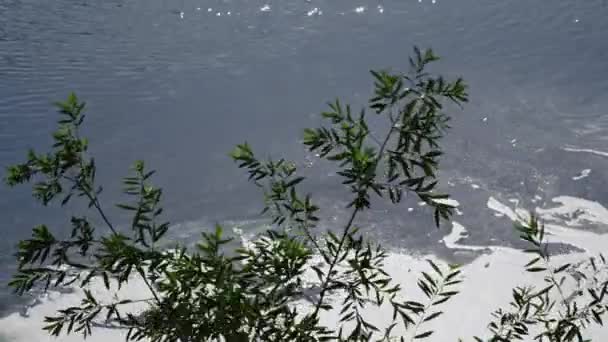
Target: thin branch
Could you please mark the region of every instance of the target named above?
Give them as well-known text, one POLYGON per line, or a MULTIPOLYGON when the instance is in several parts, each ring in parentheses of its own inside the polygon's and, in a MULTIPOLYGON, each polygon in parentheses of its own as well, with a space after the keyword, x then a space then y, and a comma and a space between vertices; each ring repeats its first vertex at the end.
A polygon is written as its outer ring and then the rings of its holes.
MULTIPOLYGON (((360 209, 355 207, 345 227, 332 262, 331 262, 325 279, 322 284, 321 288, 321 292, 313 314, 315 316, 317 315, 323 303, 324 298, 327 292, 327 287, 331 279, 331 275, 335 267, 340 256, 341 251, 347 236, 350 231, 355 218, 358 213, 360 209)), ((379 163, 382 158, 387 145, 392 135, 395 121, 391 119, 392 123, 388 133, 385 138, 381 145, 380 149, 375 162, 374 171, 377 169, 379 163)), ((367 191, 367 185, 365 189, 367 191)))
POLYGON ((160 299, 156 292, 152 286, 149 282, 144 273, 142 269, 138 267, 138 269, 137 270, 144 282, 154 297, 157 303, 160 305, 161 303, 160 299))
POLYGON ((98 212, 103 220, 109 228, 115 235, 117 232, 112 224, 101 207, 100 203, 96 195, 92 194, 87 184, 84 184, 78 180, 74 178, 64 175, 63 178, 76 184, 83 192, 91 202, 98 212))
POLYGON ((321 290, 318 303, 317 302, 313 316, 317 315, 323 303, 324 298, 327 292, 329 282, 331 281, 331 275, 337 263, 338 258, 340 257, 340 253, 345 241, 348 234, 351 228, 355 218, 360 208, 355 208, 352 213, 349 220, 344 229, 337 249, 333 259, 328 270, 326 277, 321 286, 321 290))

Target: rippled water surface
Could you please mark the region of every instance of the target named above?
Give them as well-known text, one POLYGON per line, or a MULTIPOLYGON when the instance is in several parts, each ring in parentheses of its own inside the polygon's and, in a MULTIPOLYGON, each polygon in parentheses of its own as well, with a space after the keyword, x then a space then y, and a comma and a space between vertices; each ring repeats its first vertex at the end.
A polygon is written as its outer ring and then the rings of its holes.
MULTIPOLYGON (((184 230, 206 226, 218 220, 251 218, 259 208, 255 192, 225 154, 234 144, 247 140, 260 151, 293 156, 300 165, 316 164, 314 156, 307 155, 299 145, 301 128, 318 124, 318 114, 326 101, 339 97, 360 107, 367 100, 370 88, 369 68, 404 68, 412 45, 434 48, 443 59, 435 69, 451 77, 462 75, 470 85, 471 102, 462 110, 453 107, 453 129, 447 138, 442 185, 461 203, 459 220, 469 227, 470 239, 478 244, 513 244, 510 222, 497 216, 485 206, 490 196, 528 208, 551 205, 550 199, 559 195, 580 197, 608 205, 608 139, 606 133, 608 126, 608 6, 605 0, 497 1, 453 0, 324 1, 312 0, 255 1, 117 0, 0 0, 0 166, 21 161, 27 148, 48 146, 56 115, 51 104, 75 90, 89 105, 86 132, 100 168, 100 179, 107 184, 103 199, 107 207, 120 198, 118 181, 135 159, 144 159, 159 172, 156 182, 165 187, 167 216, 184 230)), ((33 202, 27 188, 11 189, 0 187, 0 310, 15 302, 4 286, 11 271, 15 242, 28 235, 32 226, 44 222, 60 230, 67 221, 56 208, 41 208, 33 202)), ((411 201, 398 208, 390 208, 381 220, 364 218, 374 234, 393 247, 442 251, 435 245, 440 232, 434 231, 424 208, 411 201)), ((331 174, 322 164, 320 171, 310 171, 310 187, 330 209, 325 215, 338 217, 341 212, 331 174)), ((603 232, 607 227, 598 225, 591 228, 603 232)))

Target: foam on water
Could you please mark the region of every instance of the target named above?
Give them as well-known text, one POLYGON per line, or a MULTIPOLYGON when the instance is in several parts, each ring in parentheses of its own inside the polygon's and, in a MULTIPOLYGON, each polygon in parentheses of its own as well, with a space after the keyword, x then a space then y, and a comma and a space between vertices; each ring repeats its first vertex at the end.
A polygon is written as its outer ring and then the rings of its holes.
MULTIPOLYGON (((499 307, 505 307, 510 300, 511 290, 514 286, 533 284, 543 286, 543 274, 522 272, 524 266, 529 260, 529 256, 514 248, 502 247, 473 246, 464 244, 468 235, 467 228, 454 220, 451 231, 440 242, 450 249, 470 251, 475 253, 486 252, 463 267, 464 285, 460 288, 461 292, 441 310, 446 312, 441 318, 428 324, 426 328, 436 330, 428 341, 442 341, 453 340, 458 337, 469 338, 474 335, 487 336, 485 325, 490 320, 492 312, 499 307)), ((578 224, 581 220, 608 224, 608 210, 596 202, 567 196, 560 196, 552 200, 560 206, 546 209, 537 208, 536 212, 541 218, 551 222, 546 225, 549 242, 565 242, 581 248, 584 252, 555 256, 551 259, 557 264, 579 261, 603 251, 608 243, 608 235, 600 235, 567 227, 576 225, 570 219, 565 226, 558 224, 557 219, 568 213, 584 211, 574 222, 578 224)), ((55 313, 58 309, 77 304, 82 296, 82 290, 77 288, 72 293, 62 294, 52 292, 40 298, 40 303, 28 309, 25 315, 14 313, 0 320, 0 338, 13 342, 48 341, 58 341, 42 331, 44 317, 55 313)), ((425 260, 429 258, 441 262, 433 255, 416 256, 400 252, 391 252, 385 261, 385 268, 395 281, 400 283, 409 299, 421 299, 422 294, 415 284, 421 270, 429 271, 429 267, 425 260)), ((145 285, 135 279, 118 292, 109 294, 104 289, 102 284, 94 283, 90 289, 100 298, 110 301, 114 295, 120 298, 145 298, 147 291, 145 285)), ((491 196, 487 202, 488 208, 513 221, 523 220, 527 217, 522 209, 510 207, 491 196)), ((94 327, 93 336, 87 341, 116 341, 124 338, 125 330, 94 327)), ((364 313, 373 323, 383 326, 391 319, 392 311, 390 307, 383 306, 379 308, 367 308, 364 313)), ((323 313, 322 320, 326 325, 335 326, 339 319, 339 309, 323 313)), ((608 339, 608 329, 590 328, 588 337, 601 341, 608 339)), ((60 341, 83 341, 80 335, 72 335, 68 337, 61 337, 60 341)), ((306 273, 306 282, 314 284, 317 279, 313 271, 306 273)), ((250 242, 237 227, 235 233, 240 234, 245 245, 250 242)), ((296 304, 304 309, 310 307, 307 301, 296 304)), ((411 332, 396 329, 393 333, 406 335, 411 332)), ((147 304, 139 303, 133 310, 141 310, 147 304)), ((340 298, 334 297, 333 301, 338 305, 340 298)))
MULTIPOLYGON (((39 298, 39 303, 27 309, 25 313, 14 313, 0 320, 0 341, 23 342, 52 342, 80 342, 84 339, 78 333, 67 336, 62 335, 59 339, 50 336, 47 332, 42 330, 45 324, 43 319, 47 316, 52 316, 56 315, 57 310, 79 305, 84 295, 82 288, 75 287, 71 293, 61 293, 53 291, 39 298)), ((143 282, 135 278, 122 287, 120 291, 107 292, 102 282, 93 282, 89 290, 102 302, 116 301, 116 298, 123 299, 127 298, 136 300, 148 298, 150 293, 143 282)), ((110 328, 98 326, 92 328, 92 335, 86 341, 121 341, 125 339, 127 331, 123 329, 110 328)), ((148 306, 144 301, 130 306, 131 311, 136 312, 148 306)))
POLYGON ((490 196, 487 202, 487 206, 494 211, 501 216, 505 216, 509 217, 513 221, 526 221, 530 215, 526 211, 520 208, 511 209, 510 207, 500 202, 496 199, 494 197, 490 196))
MULTIPOLYGON (((467 229, 459 222, 452 222, 452 231, 441 240, 451 250, 489 251, 463 267, 464 285, 460 288, 461 292, 442 309, 445 313, 441 318, 428 324, 425 328, 435 330, 429 341, 447 341, 462 337, 469 340, 472 335, 487 336, 485 325, 489 320, 493 311, 499 307, 506 307, 510 300, 511 289, 519 285, 531 285, 544 286, 544 275, 537 273, 522 272, 526 263, 530 260, 530 256, 514 248, 502 247, 469 246, 458 243, 467 238, 467 229)), ((598 235, 556 225, 547 225, 550 242, 569 242, 583 248, 585 252, 554 256, 551 261, 558 265, 567 262, 581 261, 602 251, 608 242, 608 235, 598 235)), ((399 253, 391 253, 385 263, 386 269, 391 276, 403 286, 404 292, 412 299, 419 299, 424 297, 416 285, 416 279, 422 270, 428 271, 428 265, 423 261, 427 258, 436 259, 433 255, 415 256, 399 253)), ((381 326, 389 320, 392 313, 389 307, 368 309, 366 312, 371 321, 381 326)), ((503 215, 514 221, 522 219, 517 213, 518 209, 513 209, 491 197, 487 205, 493 210, 498 210, 503 215)), ((602 342, 608 338, 608 330, 594 326, 588 330, 586 336, 602 342)), ((327 324, 337 324, 339 319, 339 311, 335 310, 325 314, 323 318, 327 324)), ((406 331, 396 329, 394 333, 407 335, 406 331)), ((570 282, 563 286, 574 286, 570 282)))
POLYGON ((468 232, 466 228, 461 224, 453 220, 452 225, 452 229, 451 233, 445 236, 442 241, 448 248, 453 249, 460 249, 476 251, 483 250, 488 250, 490 247, 478 246, 472 246, 462 245, 457 242, 468 237, 468 232))
POLYGON ((582 179, 588 177, 591 172, 591 169, 585 169, 581 170, 580 174, 576 176, 572 177, 572 181, 573 180, 577 181, 582 179))
POLYGON ((608 157, 608 152, 601 151, 592 149, 580 148, 568 147, 563 148, 564 151, 573 152, 577 152, 588 153, 604 157, 608 157))
POLYGON ((570 196, 560 196, 552 199, 552 202, 559 204, 558 206, 546 209, 540 208, 536 208, 536 212, 541 215, 544 219, 555 222, 558 221, 563 221, 568 226, 579 227, 586 223, 599 224, 608 224, 608 209, 597 202, 570 196))

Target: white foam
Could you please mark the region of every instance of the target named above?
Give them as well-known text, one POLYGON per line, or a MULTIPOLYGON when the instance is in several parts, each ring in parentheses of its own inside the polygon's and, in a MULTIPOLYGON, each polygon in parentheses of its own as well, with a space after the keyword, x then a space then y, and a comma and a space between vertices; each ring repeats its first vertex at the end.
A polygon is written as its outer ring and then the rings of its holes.
POLYGON ((572 180, 576 180, 574 181, 580 180, 584 178, 588 177, 591 172, 591 169, 583 169, 580 173, 579 175, 572 177, 572 180))
POLYGON ((536 208, 536 212, 544 218, 544 219, 552 221, 564 221, 567 226, 580 226, 587 222, 599 224, 608 224, 608 210, 604 206, 597 202, 575 197, 567 196, 559 196, 552 199, 552 202, 560 204, 553 208, 544 209, 542 208, 536 208))
MULTIPOLYGON (((14 313, 0 320, 0 340, 5 339, 12 342, 59 342, 83 342, 81 334, 63 335, 58 339, 50 336, 47 332, 42 330, 45 324, 44 317, 57 315, 57 310, 79 305, 84 295, 82 289, 75 287, 74 292, 61 294, 53 291, 40 298, 40 303, 30 308, 24 317, 18 313, 14 313)), ((93 282, 91 287, 89 288, 98 300, 108 303, 115 300, 114 296, 121 299, 146 299, 149 292, 142 281, 135 279, 122 286, 120 291, 107 292, 101 282, 93 282)), ((109 329, 101 327, 92 327, 92 336, 86 339, 91 342, 114 341, 124 341, 127 331, 122 329, 109 329)), ((146 303, 141 302, 127 307, 135 313, 147 307, 146 303)))
POLYGON ((319 8, 316 7, 307 12, 307 16, 309 16, 318 15, 319 13, 319 8))
MULTIPOLYGON (((565 196, 561 196, 551 199, 555 203, 561 204, 557 207, 545 209, 538 207, 535 210, 536 214, 545 222, 546 231, 551 234, 547 238, 547 242, 558 242, 570 244, 582 249, 591 254, 605 253, 608 242, 608 234, 598 234, 578 229, 573 229, 568 227, 577 227, 581 226, 585 223, 593 223, 608 224, 608 210, 597 202, 575 197, 565 196)), ((503 204, 491 196, 488 202, 488 207, 500 214, 508 217, 514 222, 524 222, 529 220, 529 213, 517 208, 514 210, 503 204)))
POLYGON ((363 13, 365 11, 365 7, 364 6, 360 6, 360 7, 355 8, 355 12, 358 13, 363 13))
MULTIPOLYGON (((524 265, 529 260, 529 256, 511 248, 491 248, 492 253, 483 255, 467 265, 463 267, 464 284, 459 288, 460 293, 440 309, 446 313, 442 317, 426 325, 424 329, 435 329, 435 333, 427 340, 433 342, 452 340, 456 337, 468 338, 474 335, 487 336, 487 331, 485 327, 491 318, 491 313, 499 307, 506 307, 510 299, 511 289, 517 285, 530 284, 543 285, 543 274, 522 272, 524 265)), ((80 300, 80 292, 72 294, 53 295, 30 310, 30 317, 24 318, 15 314, 0 320, 0 330, 9 341, 18 342, 28 342, 32 341, 49 342, 58 340, 50 337, 41 329, 44 316, 53 314, 59 308, 75 304, 80 300)), ((385 269, 393 278, 402 285, 403 293, 409 299, 420 300, 424 297, 415 284, 422 270, 429 271, 429 265, 423 260, 428 258, 438 261, 434 256, 422 256, 418 257, 402 253, 390 253, 385 261, 385 269)), ((446 246, 456 249, 476 251, 489 248, 481 246, 463 246, 457 242, 466 235, 466 228, 457 222, 453 222, 452 231, 443 240, 446 246)), ((365 316, 373 323, 380 327, 385 327, 392 317, 391 307, 384 306, 379 308, 369 307, 363 311, 365 316)), ((96 342, 124 340, 125 331, 94 328, 93 336, 86 341, 96 342)), ((339 315, 339 298, 333 296, 331 299, 337 308, 321 315, 323 323, 329 326, 337 326, 339 315)), ((601 250, 606 239, 598 240, 596 235, 588 233, 578 238, 578 242, 594 246, 590 251, 601 250)), ((135 282, 129 284, 123 296, 141 296, 141 291, 145 289, 141 283, 135 282)), ((602 341, 608 338, 608 329, 591 329, 589 337, 602 341)), ((83 341, 81 335, 71 335, 67 337, 62 336, 60 341, 65 342, 83 341)), ((553 258, 556 265, 573 258, 572 256, 561 256, 553 258)), ((408 335, 400 326, 393 333, 408 335)), ((567 228, 568 238, 576 237, 573 230, 567 228)), ((308 304, 302 302, 298 305, 302 310, 307 310, 308 304)), ((316 276, 308 274, 308 282, 314 283, 316 276)), ((98 295, 104 295, 102 290, 98 295)))
POLYGON ((269 4, 266 4, 260 8, 260 11, 263 12, 267 12, 271 10, 271 8, 269 4))
POLYGON ((470 246, 458 244, 458 241, 464 238, 468 237, 468 232, 465 227, 461 224, 453 220, 452 225, 452 229, 450 233, 444 237, 442 241, 448 248, 453 249, 459 249, 476 251, 481 250, 486 250, 490 247, 478 246, 470 246))
MULTIPOLYGON (((439 310, 446 312, 442 317, 425 325, 425 330, 432 329, 436 332, 426 340, 434 342, 454 340, 459 337, 469 340, 471 336, 489 336, 485 325, 491 320, 491 313, 499 307, 508 308, 508 304, 511 299, 511 290, 517 286, 534 284, 540 288, 545 285, 544 274, 525 272, 524 265, 530 260, 530 256, 515 249, 504 247, 468 246, 457 243, 468 234, 466 228, 457 222, 452 222, 452 230, 443 240, 446 246, 453 249, 474 251, 489 250, 492 254, 484 254, 462 268, 465 283, 459 288, 460 293, 439 310)), ((438 260, 433 256, 425 256, 417 257, 400 253, 390 253, 385 263, 385 269, 401 286, 408 299, 420 300, 424 297, 416 286, 416 280, 422 270, 428 271, 429 267, 423 260, 427 258, 438 260)), ((380 308, 367 308, 363 314, 379 327, 385 327, 393 312, 390 307, 384 306, 380 308)), ((601 251, 608 238, 588 233, 579 236, 577 243, 584 245, 589 252, 601 251)), ((567 262, 583 260, 587 257, 587 253, 553 256, 552 261, 556 266, 567 262)), ((599 341, 608 340, 608 329, 593 327, 586 331, 588 336, 599 341)), ((339 317, 339 308, 323 314, 322 321, 330 326, 337 326, 339 317)), ((564 239, 569 240, 578 233, 574 230, 562 227, 563 231, 552 230, 564 239)), ((392 332, 397 335, 402 334, 409 336, 400 325, 392 332)), ((339 298, 333 298, 335 304, 339 305, 339 298)), ((573 284, 568 283, 563 285, 569 289, 573 284)), ((517 214, 512 209, 511 214, 517 219, 517 214)))
POLYGON ((498 213, 504 215, 508 217, 513 221, 526 222, 529 218, 529 214, 524 210, 519 208, 513 209, 495 199, 494 197, 490 196, 487 202, 487 206, 498 213))
POLYGON ((538 195, 535 195, 533 199, 530 201, 533 203, 535 203, 543 199, 542 198, 542 197, 538 195))
POLYGON ((564 147, 563 150, 571 152, 576 152, 589 153, 604 157, 608 157, 608 152, 600 151, 592 149, 577 148, 569 147, 564 147))
MULTIPOLYGON (((529 260, 530 256, 511 248, 462 245, 460 241, 468 236, 467 229, 455 220, 451 231, 442 240, 446 247, 460 251, 474 251, 489 250, 491 254, 484 254, 462 268, 465 283, 459 288, 461 292, 443 307, 444 315, 426 325, 425 329, 434 329, 435 333, 426 340, 432 342, 449 341, 461 336, 467 340, 474 335, 487 336, 486 324, 490 321, 492 312, 499 307, 506 307, 511 298, 511 289, 519 285, 535 284, 542 287, 544 274, 524 272, 524 266, 529 260)), ((42 330, 44 317, 55 314, 57 309, 77 304, 82 297, 81 289, 76 289, 74 293, 60 294, 53 292, 48 296, 41 299, 41 303, 28 310, 28 318, 15 313, 0 320, 0 339, 5 338, 12 342, 49 341, 75 342, 82 341, 81 335, 62 336, 59 340, 50 337, 42 330)), ((546 225, 548 233, 547 238, 552 242, 567 242, 583 249, 582 253, 554 256, 552 259, 556 266, 566 262, 574 262, 605 251, 608 241, 608 234, 601 235, 561 226, 552 222, 546 225)), ((385 263, 385 269, 402 288, 408 299, 420 300, 424 297, 415 284, 421 270, 429 271, 429 267, 424 259, 428 258, 438 261, 435 256, 414 256, 403 253, 389 253, 385 263)), ((543 218, 554 218, 575 209, 585 208, 586 220, 597 222, 608 222, 608 210, 596 202, 572 197, 562 196, 552 200, 561 205, 553 209, 536 209, 543 218)), ((386 327, 392 316, 392 308, 385 306, 379 308, 370 307, 364 310, 364 315, 380 327, 386 327)), ((509 207, 490 196, 487 204, 490 209, 515 221, 521 220, 523 215, 521 209, 509 207)), ((125 330, 93 328, 93 336, 86 341, 96 342, 124 340, 125 330)), ((120 298, 142 298, 148 292, 142 283, 136 280, 129 283, 116 295, 120 298)), ((337 326, 339 315, 339 298, 331 297, 338 308, 322 314, 322 322, 329 326, 337 326)), ((587 331, 590 338, 599 341, 608 341, 608 330, 595 327, 587 331)), ((110 300, 113 295, 106 293, 101 284, 93 284, 94 294, 104 300, 110 300)), ((314 283, 316 277, 310 269, 307 274, 307 282, 314 283)), ((407 336, 400 326, 392 332, 407 336)), ((139 310, 143 308, 141 303, 133 309, 139 310)), ((300 303, 304 310, 309 304, 300 303)), ((249 241, 243 235, 243 244, 249 241)), ((320 258, 314 258, 317 263, 320 258)), ((241 232, 236 228, 235 233, 241 232)))

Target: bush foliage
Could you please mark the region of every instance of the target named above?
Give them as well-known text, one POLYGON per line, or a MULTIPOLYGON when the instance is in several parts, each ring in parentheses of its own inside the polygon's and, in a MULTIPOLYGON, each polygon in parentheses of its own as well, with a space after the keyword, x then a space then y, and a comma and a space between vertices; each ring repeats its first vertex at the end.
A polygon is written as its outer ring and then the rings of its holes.
MULTIPOLYGON (((422 272, 417 283, 425 298, 403 300, 401 287, 384 269, 385 249, 364 237, 365 227, 357 226, 357 216, 370 208, 375 197, 397 204, 409 193, 433 208, 436 227, 452 215, 453 207, 447 204, 448 195, 436 191, 442 138, 449 126, 450 117, 445 112, 446 103, 461 106, 468 100, 467 87, 461 78, 451 81, 427 72, 428 66, 439 58, 432 51, 415 49, 408 72, 371 71, 375 87, 367 109, 356 112, 336 99, 322 115, 328 125, 304 131, 303 145, 334 164, 343 185, 349 190, 348 215, 342 228, 324 231, 318 215, 321 209, 310 194, 301 193, 303 178, 297 171, 296 164, 285 159, 260 160, 247 143, 237 145, 230 155, 263 193, 263 213, 272 219, 273 226, 250 243, 232 251, 220 225, 213 232, 204 232, 196 248, 163 248, 161 244, 172 226, 162 219, 162 190, 151 184, 153 173, 140 161, 135 163, 129 176, 123 179, 126 202, 116 205, 130 214, 130 222, 115 223, 106 213, 101 201, 103 188, 96 183, 96 162, 88 153, 88 141, 79 135, 85 116, 85 104, 73 94, 57 105, 60 117, 50 153, 29 152, 24 163, 8 167, 7 185, 33 182, 33 196, 44 205, 80 200, 89 205, 82 215, 70 217, 71 235, 59 236, 46 225, 34 227, 31 238, 19 242, 17 256, 18 270, 10 284, 19 295, 34 290, 77 285, 85 291, 80 305, 59 310, 55 316, 46 318, 46 330, 53 335, 77 333, 89 336, 96 325, 108 325, 128 330, 127 340, 166 341, 379 341, 406 340, 395 332, 407 330, 415 341, 433 336, 425 324, 442 316, 441 306, 457 294, 462 278, 459 265, 439 265, 429 260, 429 272, 422 272), (89 287, 100 281, 111 294, 136 277, 147 286, 149 297, 116 299, 108 302, 97 299, 89 287), (364 316, 364 307, 390 305, 394 314, 382 327, 374 325, 364 316), (320 320, 321 312, 339 309, 339 325, 328 327, 320 320), (387 123, 385 133, 378 137, 367 124, 370 114, 387 123), (308 270, 317 278, 312 285, 303 278, 308 270), (98 215, 103 225, 95 225, 87 215, 98 215), (309 305, 296 305, 308 297, 309 305), (340 298, 339 302, 329 300, 330 295, 340 298), (323 261, 319 264, 311 263, 314 257, 323 261)), ((582 341, 585 328, 592 323, 602 324, 602 316, 607 312, 606 260, 601 256, 580 264, 552 266, 542 224, 534 217, 518 226, 521 237, 529 243, 532 259, 525 267, 528 272, 545 272, 546 288, 520 287, 513 290, 510 308, 496 310, 486 338, 474 337, 476 341, 514 341, 532 337, 540 341, 582 341), (564 285, 568 277, 579 284, 569 293, 564 285)))

